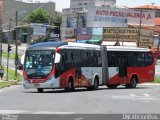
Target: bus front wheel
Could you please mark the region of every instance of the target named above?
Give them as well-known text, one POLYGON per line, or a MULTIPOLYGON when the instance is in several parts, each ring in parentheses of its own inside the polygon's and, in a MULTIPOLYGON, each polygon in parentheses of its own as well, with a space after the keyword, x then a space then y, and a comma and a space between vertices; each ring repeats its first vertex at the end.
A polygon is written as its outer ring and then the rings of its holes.
POLYGON ((136 88, 137 84, 137 78, 136 77, 132 77, 131 79, 131 83, 126 85, 126 88, 136 88))

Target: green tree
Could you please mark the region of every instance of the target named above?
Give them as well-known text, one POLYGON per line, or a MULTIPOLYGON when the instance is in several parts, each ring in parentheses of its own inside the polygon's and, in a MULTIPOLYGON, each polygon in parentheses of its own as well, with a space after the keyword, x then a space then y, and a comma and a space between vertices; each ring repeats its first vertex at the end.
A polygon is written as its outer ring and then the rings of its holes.
POLYGON ((52 18, 52 24, 59 23, 61 23, 62 18, 62 14, 58 12, 55 12, 52 18))
POLYGON ((42 9, 39 9, 35 11, 28 17, 28 21, 31 23, 48 23, 48 18, 50 18, 50 16, 48 12, 42 9))

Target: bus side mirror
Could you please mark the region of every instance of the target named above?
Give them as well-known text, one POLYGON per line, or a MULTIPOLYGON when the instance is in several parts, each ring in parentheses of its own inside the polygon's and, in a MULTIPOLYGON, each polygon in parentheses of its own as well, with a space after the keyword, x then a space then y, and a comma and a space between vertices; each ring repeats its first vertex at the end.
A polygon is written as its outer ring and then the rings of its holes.
POLYGON ((58 53, 56 53, 55 58, 55 63, 59 63, 61 58, 61 55, 58 53))

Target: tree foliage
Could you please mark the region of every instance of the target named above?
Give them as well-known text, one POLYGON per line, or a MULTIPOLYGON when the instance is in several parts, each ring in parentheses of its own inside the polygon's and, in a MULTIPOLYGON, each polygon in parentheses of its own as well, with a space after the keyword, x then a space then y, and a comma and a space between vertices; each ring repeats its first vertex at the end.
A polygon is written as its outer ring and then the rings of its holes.
POLYGON ((48 23, 50 16, 48 12, 42 9, 39 9, 37 10, 32 13, 31 14, 28 18, 28 21, 31 23, 48 23))
POLYGON ((57 23, 61 23, 62 17, 61 13, 57 12, 55 12, 53 16, 49 15, 50 14, 46 11, 42 9, 39 9, 37 10, 32 13, 31 14, 28 18, 28 22, 33 23, 49 23, 53 25, 56 25, 57 23))
POLYGON ((61 13, 55 12, 53 18, 52 17, 52 22, 53 24, 57 23, 61 23, 62 17, 61 13))

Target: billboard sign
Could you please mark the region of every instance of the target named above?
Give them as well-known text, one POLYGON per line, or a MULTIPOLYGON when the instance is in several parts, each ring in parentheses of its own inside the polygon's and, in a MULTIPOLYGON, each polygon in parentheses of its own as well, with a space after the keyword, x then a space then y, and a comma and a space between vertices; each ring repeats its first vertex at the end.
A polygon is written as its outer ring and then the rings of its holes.
POLYGON ((138 38, 139 29, 131 28, 117 28, 119 27, 115 28, 109 27, 110 28, 106 27, 103 29, 103 40, 106 41, 115 41, 119 40, 120 41, 133 42, 137 41, 139 37, 138 38))
POLYGON ((141 31, 140 33, 140 29, 132 28, 123 28, 119 27, 121 28, 118 27, 114 28, 110 27, 107 27, 103 28, 103 41, 117 41, 117 40, 121 42, 123 41, 124 42, 138 42, 139 40, 140 46, 141 47, 145 47, 152 46, 153 44, 153 30, 151 29, 141 29, 141 31))
POLYGON ((131 9, 117 8, 113 8, 93 7, 89 7, 87 16, 88 16, 87 20, 91 22, 88 23, 89 26, 96 27, 122 27, 126 26, 126 28, 128 24, 135 25, 136 23, 136 25, 140 24, 140 18, 142 22, 141 24, 144 25, 148 25, 152 26, 154 25, 155 11, 151 10, 142 10, 144 11, 131 9))

